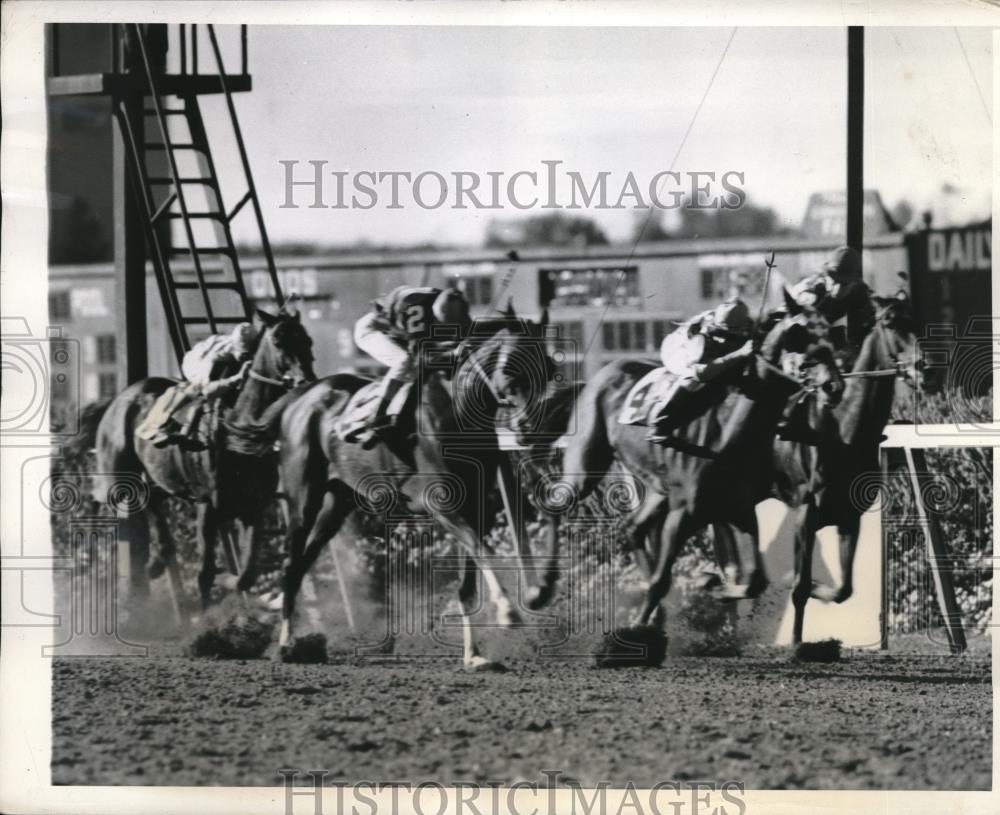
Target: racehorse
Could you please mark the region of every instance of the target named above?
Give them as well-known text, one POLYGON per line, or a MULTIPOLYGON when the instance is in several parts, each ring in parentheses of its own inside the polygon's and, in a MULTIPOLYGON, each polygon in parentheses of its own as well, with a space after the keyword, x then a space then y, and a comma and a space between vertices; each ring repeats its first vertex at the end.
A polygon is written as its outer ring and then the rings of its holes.
POLYGON ((851 597, 854 558, 857 548, 861 515, 869 509, 880 491, 872 488, 871 476, 880 481, 879 448, 885 426, 890 419, 898 378, 902 377, 917 389, 923 384, 913 316, 908 299, 875 297, 876 322, 862 343, 851 372, 846 375, 847 384, 841 403, 828 411, 811 399, 802 416, 808 436, 803 440, 777 440, 773 456, 775 476, 762 498, 776 497, 796 512, 795 575, 792 597, 794 611, 793 642, 801 643, 805 608, 810 597, 840 603, 851 597), (812 584, 812 555, 817 532, 830 525, 837 526, 842 580, 838 587, 812 584))
POLYGON ((551 363, 545 353, 540 324, 518 320, 510 308, 504 320, 478 321, 462 347, 469 352, 459 362, 435 363, 434 354, 418 352, 419 373, 408 397, 416 405, 401 414, 396 427, 370 450, 341 441, 337 428, 353 395, 372 380, 350 374, 336 374, 314 384, 290 405, 282 417, 280 467, 282 483, 288 497, 288 529, 283 580, 282 626, 279 643, 285 656, 294 649, 296 601, 303 579, 321 550, 356 509, 389 520, 426 512, 460 543, 460 585, 458 593, 463 619, 463 664, 471 670, 495 666, 479 653, 470 619, 477 606, 477 567, 481 571, 502 627, 519 623, 519 615, 489 562, 495 553, 484 536, 493 519, 495 474, 501 458, 494 417, 505 400, 503 371, 541 371, 546 382, 551 375, 551 363))
MULTIPOLYGON (((562 475, 550 484, 547 513, 552 524, 576 503, 588 497, 616 461, 646 487, 638 505, 627 520, 637 551, 646 535, 657 540, 658 553, 639 621, 647 624, 670 588, 672 566, 684 541, 710 522, 716 530, 717 548, 736 544, 745 581, 739 585, 724 584, 717 592, 723 599, 747 599, 757 596, 767 585, 758 547, 755 509, 762 473, 767 476, 776 430, 790 396, 805 386, 783 372, 779 365, 785 352, 802 354, 809 379, 806 386, 816 391, 819 405, 835 405, 845 389, 827 337, 829 327, 820 314, 795 302, 786 292, 786 309, 771 320, 757 352, 747 366, 737 394, 720 388, 714 404, 679 431, 678 446, 664 448, 646 441, 647 428, 620 424, 617 420, 632 386, 656 365, 650 362, 628 360, 609 363, 583 387, 574 407, 573 432, 567 434, 562 475)), ((550 530, 550 553, 539 601, 549 600, 556 577, 557 532, 550 530)))
POLYGON ((247 591, 255 581, 263 512, 275 497, 277 482, 277 459, 273 449, 281 411, 296 392, 289 389, 314 379, 312 343, 297 311, 293 309, 274 315, 257 310, 262 325, 249 373, 233 405, 220 422, 216 438, 203 451, 185 450, 175 445, 159 448, 133 434, 160 395, 178 382, 169 378, 151 377, 132 384, 110 402, 96 427, 97 476, 96 497, 115 506, 129 541, 133 589, 144 595, 147 583, 169 569, 173 592, 179 592, 174 542, 168 530, 165 503, 170 495, 197 503, 201 564, 198 582, 202 606, 207 608, 216 572, 215 549, 220 531, 228 535, 233 521, 241 521, 244 558, 236 588, 247 591), (148 485, 148 502, 108 495, 117 475, 130 474, 148 485), (154 545, 150 551, 148 515, 154 522, 154 545))

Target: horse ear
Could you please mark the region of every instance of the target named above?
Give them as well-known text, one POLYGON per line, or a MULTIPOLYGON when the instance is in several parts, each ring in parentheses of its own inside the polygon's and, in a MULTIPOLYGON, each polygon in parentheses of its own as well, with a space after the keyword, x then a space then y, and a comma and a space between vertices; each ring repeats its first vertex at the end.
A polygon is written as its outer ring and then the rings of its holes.
POLYGON ((273 327, 277 321, 277 317, 262 309, 258 308, 255 311, 256 316, 265 327, 273 327))
POLYGON ((786 287, 782 287, 786 311, 791 315, 796 315, 802 313, 803 309, 802 307, 791 294, 786 287))

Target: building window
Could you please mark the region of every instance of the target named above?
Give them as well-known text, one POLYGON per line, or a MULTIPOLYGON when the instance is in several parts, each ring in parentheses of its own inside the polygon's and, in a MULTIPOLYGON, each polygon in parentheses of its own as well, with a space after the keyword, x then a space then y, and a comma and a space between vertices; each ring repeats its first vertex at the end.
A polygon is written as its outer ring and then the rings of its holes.
POLYGON ((117 360, 117 339, 115 335, 111 334, 96 336, 96 358, 98 363, 103 364, 114 364, 117 360))
POLYGON ((448 280, 448 284, 462 291, 471 306, 490 306, 493 301, 493 280, 490 275, 451 276, 448 280))
POLYGON ((648 352, 657 350, 668 327, 667 320, 629 320, 627 321, 607 321, 602 324, 603 351, 621 351, 648 352))
POLYGON ((737 297, 747 300, 758 299, 762 296, 764 276, 762 271, 755 266, 745 262, 734 261, 705 265, 701 270, 701 295, 704 300, 718 302, 737 297))
POLYGON ((100 373, 98 381, 98 399, 109 399, 115 397, 117 393, 117 375, 114 373, 100 373))
POLYGON ((616 350, 617 348, 615 324, 610 322, 604 322, 602 325, 602 342, 604 350, 616 350))
POLYGON ((68 291, 51 292, 49 295, 49 313, 50 319, 57 320, 68 320, 72 318, 72 314, 70 296, 70 292, 68 291))
POLYGON ((659 349, 665 337, 676 327, 672 322, 665 320, 652 320, 653 338, 653 345, 654 349, 659 349))
POLYGON ((638 267, 623 268, 553 269, 539 271, 539 290, 541 294, 542 305, 573 306, 640 306, 638 267))

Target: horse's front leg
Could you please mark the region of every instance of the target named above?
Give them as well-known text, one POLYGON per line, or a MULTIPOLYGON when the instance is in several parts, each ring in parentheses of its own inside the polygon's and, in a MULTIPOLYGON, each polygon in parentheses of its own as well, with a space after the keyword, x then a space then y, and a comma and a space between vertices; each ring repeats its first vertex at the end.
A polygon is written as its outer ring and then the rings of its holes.
POLYGON ((203 610, 208 608, 211 602, 211 590, 214 584, 217 571, 216 560, 216 547, 219 533, 217 513, 214 507, 208 502, 198 503, 197 518, 197 533, 201 556, 201 565, 198 577, 198 583, 202 606, 203 610))
POLYGON ((827 602, 843 603, 853 595, 853 574, 854 562, 857 549, 860 529, 860 517, 851 519, 838 527, 839 558, 841 570, 841 582, 839 587, 833 586, 816 585, 812 587, 811 597, 827 602))
POLYGON ((495 558, 495 552, 487 542, 483 541, 466 520, 458 515, 447 515, 436 513, 434 518, 442 528, 453 535, 463 547, 467 556, 472 558, 482 575, 497 613, 497 624, 502 627, 510 627, 521 624, 521 616, 512 603, 508 593, 501 583, 490 561, 495 558))
POLYGON ((238 591, 247 592, 253 587, 257 579, 259 571, 259 558, 263 535, 263 517, 258 514, 246 523, 242 524, 239 532, 240 544, 239 548, 243 555, 242 565, 236 585, 238 591))
POLYGON ((288 548, 284 566, 282 622, 279 644, 283 647, 288 646, 294 638, 294 623, 297 599, 304 577, 309 571, 323 547, 333 538, 355 507, 354 495, 352 490, 340 482, 335 482, 321 495, 311 495, 301 518, 293 517, 289 527, 287 544, 288 548))
POLYGON ((479 609, 478 585, 476 563, 463 548, 460 555, 460 580, 458 596, 462 614, 463 648, 463 665, 468 670, 482 670, 499 667, 498 663, 494 663, 481 655, 476 641, 472 617, 479 609))
POLYGON ((646 600, 640 616, 640 623, 644 625, 649 624, 654 614, 659 612, 661 602, 668 593, 670 588, 674 563, 684 543, 696 529, 692 517, 685 507, 669 510, 663 525, 658 560, 650 579, 646 600))
POLYGON ((800 644, 803 638, 804 618, 805 608, 813 591, 812 578, 812 568, 813 550, 817 531, 817 511, 811 499, 796 509, 795 530, 795 573, 792 598, 794 612, 793 629, 793 644, 800 644))
POLYGON ((509 459, 504 455, 498 465, 498 484, 503 506, 518 557, 519 573, 521 577, 519 584, 524 586, 524 597, 529 608, 537 607, 531 604, 537 602, 542 590, 538 585, 533 556, 524 518, 524 496, 519 486, 509 459))
POLYGON ((167 520, 167 498, 161 495, 150 500, 149 512, 153 520, 153 549, 155 556, 151 558, 151 562, 155 559, 161 566, 160 573, 166 572, 168 590, 178 624, 182 630, 186 630, 190 623, 188 605, 176 556, 176 544, 170 532, 167 520))
POLYGON ((753 599, 761 595, 768 586, 768 582, 759 543, 759 534, 755 506, 752 500, 741 501, 737 498, 726 522, 719 522, 714 525, 716 533, 716 555, 734 559, 738 567, 739 583, 732 582, 733 574, 732 564, 727 568, 727 581, 713 592, 720 600, 734 600, 753 599))

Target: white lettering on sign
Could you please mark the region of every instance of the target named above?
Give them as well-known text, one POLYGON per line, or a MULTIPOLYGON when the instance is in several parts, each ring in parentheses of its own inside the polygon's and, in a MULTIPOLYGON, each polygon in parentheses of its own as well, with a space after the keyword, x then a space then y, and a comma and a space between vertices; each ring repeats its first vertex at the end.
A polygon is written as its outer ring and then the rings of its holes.
POLYGON ((928 234, 928 269, 935 272, 958 270, 966 271, 979 270, 991 270, 991 233, 987 229, 947 232, 936 232, 928 234))
MULTIPOLYGON (((290 268, 278 270, 277 275, 285 297, 294 293, 306 298, 313 297, 319 295, 318 276, 315 268, 290 268)), ((249 284, 248 288, 250 296, 255 299, 266 299, 273 296, 273 292, 269 272, 257 269, 248 274, 249 284)))
POLYGON ((71 290, 70 294, 72 314, 76 317, 104 317, 109 315, 103 292, 100 288, 81 288, 71 290))

